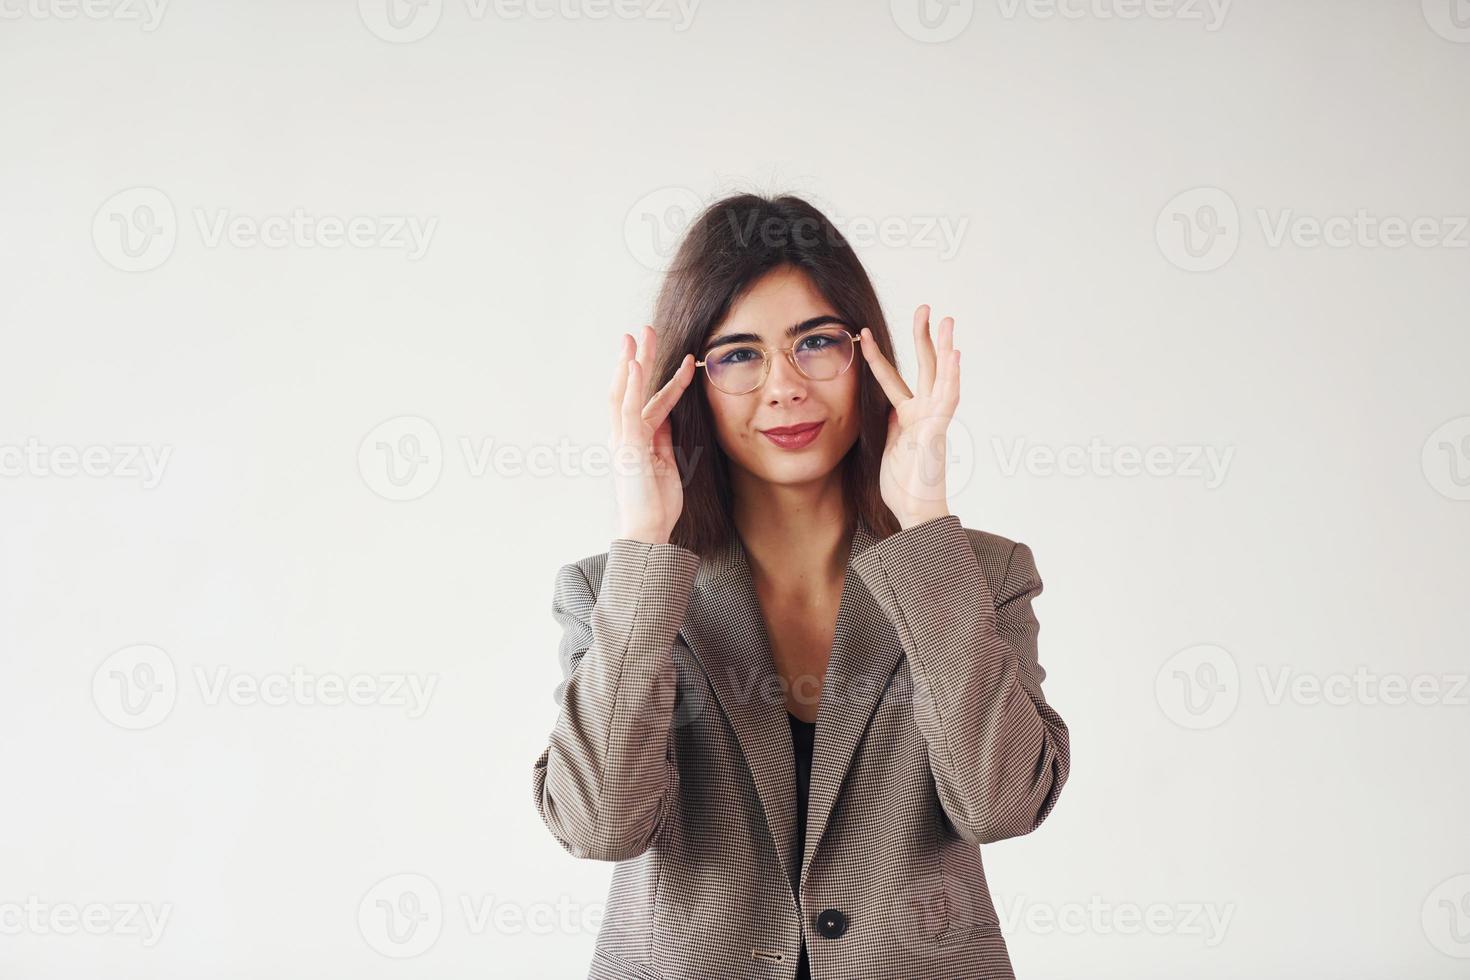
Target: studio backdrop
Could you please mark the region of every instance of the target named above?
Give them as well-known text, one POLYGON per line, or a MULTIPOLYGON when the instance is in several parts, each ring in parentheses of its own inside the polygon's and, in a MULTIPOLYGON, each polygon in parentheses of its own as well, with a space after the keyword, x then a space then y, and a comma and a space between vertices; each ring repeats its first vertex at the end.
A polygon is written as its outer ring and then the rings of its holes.
POLYGON ((966 526, 1027 544, 1046 584, 1034 603, 1048 699, 1071 729, 1071 775, 1053 812, 1036 832, 984 847, 985 869, 1018 978, 1455 978, 1470 972, 1470 654, 1465 629, 1470 580, 1470 7, 1462 0, 909 0, 787 3, 725 0, 0 0, 0 919, 0 978, 582 978, 592 958, 614 868, 560 848, 534 807, 531 770, 557 720, 564 683, 552 591, 560 567, 607 550, 615 534, 606 406, 621 335, 645 325, 674 248, 699 210, 729 193, 796 194, 829 215, 872 276, 907 379, 917 370, 908 322, 919 303, 953 319, 966 374, 948 445, 949 506, 966 526))

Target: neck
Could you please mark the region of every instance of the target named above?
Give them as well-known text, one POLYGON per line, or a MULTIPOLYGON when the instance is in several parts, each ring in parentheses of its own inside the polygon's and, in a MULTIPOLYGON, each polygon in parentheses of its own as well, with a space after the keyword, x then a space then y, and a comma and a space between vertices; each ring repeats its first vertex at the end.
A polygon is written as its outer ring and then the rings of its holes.
POLYGON ((800 485, 779 485, 754 479, 736 480, 733 511, 734 524, 744 546, 753 576, 762 581, 776 580, 795 588, 809 582, 814 588, 841 578, 845 573, 853 526, 842 491, 841 473, 836 470, 819 483, 800 485))

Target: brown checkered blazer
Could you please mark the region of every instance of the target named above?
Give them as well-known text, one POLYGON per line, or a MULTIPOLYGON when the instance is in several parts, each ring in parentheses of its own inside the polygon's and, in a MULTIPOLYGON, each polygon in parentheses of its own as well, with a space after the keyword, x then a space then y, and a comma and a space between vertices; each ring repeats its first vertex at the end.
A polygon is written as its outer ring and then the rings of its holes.
POLYGON ((793 977, 803 936, 815 980, 1014 978, 978 847, 1035 830, 1055 805, 1069 769, 1068 729, 1043 696, 1032 599, 1043 591, 1030 548, 997 535, 966 528, 951 514, 901 531, 880 542, 861 520, 855 529, 817 721, 805 842, 796 842, 796 779, 785 701, 740 536, 708 561, 676 545, 614 539, 608 551, 561 567, 556 579, 552 612, 562 627, 560 714, 532 775, 536 807, 555 839, 576 857, 617 862, 590 971, 590 980, 716 980, 793 977))

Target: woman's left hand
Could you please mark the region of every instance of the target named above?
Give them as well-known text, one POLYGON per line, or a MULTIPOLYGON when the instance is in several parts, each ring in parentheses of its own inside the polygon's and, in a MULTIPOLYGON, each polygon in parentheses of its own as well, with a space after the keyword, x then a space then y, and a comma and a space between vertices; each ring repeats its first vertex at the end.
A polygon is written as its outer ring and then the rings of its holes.
POLYGON ((953 347, 953 317, 946 317, 939 323, 937 349, 929 329, 930 307, 926 304, 916 308, 913 331, 919 369, 917 392, 911 392, 894 366, 880 352, 870 329, 863 327, 860 346, 867 362, 891 403, 886 442, 880 468, 880 490, 882 498, 904 529, 949 514, 946 484, 947 431, 959 399, 959 350, 953 347))

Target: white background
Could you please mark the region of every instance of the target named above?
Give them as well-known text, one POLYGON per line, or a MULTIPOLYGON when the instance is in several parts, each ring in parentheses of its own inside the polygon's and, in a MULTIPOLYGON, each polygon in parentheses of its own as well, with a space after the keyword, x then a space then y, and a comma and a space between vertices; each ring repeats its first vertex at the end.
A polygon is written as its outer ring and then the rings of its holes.
POLYGON ((985 849, 988 873, 1019 975, 1026 978, 1461 977, 1470 969, 1470 714, 1465 599, 1470 592, 1470 230, 1470 4, 1448 0, 1176 0, 991 0, 942 5, 707 1, 688 7, 494 6, 463 0, 386 10, 385 0, 288 2, 0 0, 0 970, 8 978, 583 977, 612 868, 564 854, 535 815, 530 772, 555 719, 558 667, 550 588, 559 565, 606 549, 613 528, 609 483, 589 472, 607 435, 603 400, 618 333, 646 323, 667 249, 694 206, 732 191, 795 192, 827 211, 860 247, 910 370, 909 316, 919 302, 955 317, 965 365, 951 509, 967 524, 1029 543, 1047 587, 1036 605, 1048 697, 1072 728, 1073 774, 1041 830, 985 849), (314 681, 273 704, 251 690, 296 669, 314 681), (421 929, 388 935, 381 899, 402 910, 421 899, 421 929), (362 685, 358 704, 319 704, 332 680, 362 685), (499 451, 563 453, 534 475, 499 451), (392 687, 405 678, 431 686, 416 707, 392 687), (152 936, 128 905, 169 916, 152 936), (356 216, 359 242, 325 244, 356 216), (1131 451, 1155 454, 1148 472, 1127 470, 1131 451), (394 224, 428 231, 414 251, 394 224))

